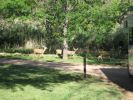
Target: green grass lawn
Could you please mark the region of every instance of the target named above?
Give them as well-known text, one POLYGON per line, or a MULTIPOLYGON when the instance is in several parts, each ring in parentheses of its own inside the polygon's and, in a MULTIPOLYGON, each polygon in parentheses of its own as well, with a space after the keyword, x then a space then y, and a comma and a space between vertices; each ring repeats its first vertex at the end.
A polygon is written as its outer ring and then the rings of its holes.
MULTIPOLYGON (((35 55, 29 54, 31 55, 25 54, 19 54, 11 53, 8 53, 4 54, 0 54, 0 58, 7 58, 18 59, 22 59, 31 60, 38 61, 53 62, 61 62, 76 63, 82 63, 83 61, 83 57, 79 56, 76 55, 71 57, 67 60, 64 60, 60 58, 56 55, 52 54, 44 54, 43 56, 41 55, 42 56, 35 55)), ((96 57, 89 57, 87 60, 87 64, 101 64, 116 65, 125 65, 123 64, 127 63, 127 59, 119 59, 111 58, 111 60, 105 59, 102 61, 98 61, 96 57)))
POLYGON ((89 75, 87 79, 83 79, 83 75, 78 73, 71 73, 58 70, 51 69, 40 67, 25 66, 23 65, 20 66, 16 65, 4 64, 0 64, 0 100, 122 100, 123 96, 119 89, 114 86, 113 86, 108 83, 103 81, 96 77, 90 76, 89 75))

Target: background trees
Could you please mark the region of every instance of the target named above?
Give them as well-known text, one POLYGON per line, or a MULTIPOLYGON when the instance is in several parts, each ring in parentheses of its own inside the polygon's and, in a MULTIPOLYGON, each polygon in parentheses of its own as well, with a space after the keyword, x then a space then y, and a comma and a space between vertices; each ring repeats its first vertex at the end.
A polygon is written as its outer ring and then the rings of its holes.
MULTIPOLYGON (((117 31, 121 26, 122 20, 129 10, 132 11, 132 3, 127 0, 121 1, 123 0, 66 0, 28 0, 30 1, 24 0, 1 0, 0 7, 0 14, 1 12, 0 21, 0 46, 3 47, 3 46, 10 47, 27 47, 25 46, 31 44, 31 48, 37 47, 41 47, 42 45, 46 45, 48 48, 48 52, 50 53, 54 53, 57 48, 59 48, 63 50, 63 56, 65 57, 67 54, 67 50, 73 50, 73 48, 82 48, 87 47, 91 49, 94 47, 109 50, 114 47, 118 47, 119 43, 120 42, 115 42, 118 38, 119 35, 121 31, 117 31), (118 35, 114 35, 114 33, 117 34, 118 32, 118 35)), ((127 38, 123 39, 125 44, 126 40, 127 42, 127 38)), ((123 46, 124 48, 127 46, 123 46)), ((124 37, 126 37, 125 34, 124 37)))

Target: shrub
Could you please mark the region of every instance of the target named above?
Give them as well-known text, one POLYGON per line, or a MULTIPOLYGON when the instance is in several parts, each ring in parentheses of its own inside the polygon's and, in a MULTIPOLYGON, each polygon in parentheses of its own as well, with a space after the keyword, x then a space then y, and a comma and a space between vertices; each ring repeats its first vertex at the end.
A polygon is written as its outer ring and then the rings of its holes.
POLYGON ((29 49, 21 48, 3 48, 5 49, 0 49, 0 52, 13 53, 17 53, 28 54, 33 53, 33 49, 29 49))

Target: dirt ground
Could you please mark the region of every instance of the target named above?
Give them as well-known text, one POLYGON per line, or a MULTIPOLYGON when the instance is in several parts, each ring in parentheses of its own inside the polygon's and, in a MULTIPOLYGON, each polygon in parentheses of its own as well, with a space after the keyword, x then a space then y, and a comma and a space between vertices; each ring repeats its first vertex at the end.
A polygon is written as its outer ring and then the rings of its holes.
MULTIPOLYGON (((105 81, 109 82, 111 84, 115 85, 123 92, 124 92, 125 95, 124 100, 133 100, 133 78, 131 78, 129 77, 127 72, 127 68, 126 68, 119 66, 100 65, 87 65, 87 74, 94 75, 99 77, 105 81)), ((23 65, 38 66, 52 68, 64 70, 69 71, 78 72, 83 73, 83 65, 81 64, 62 63, 48 62, 41 62, 26 60, 10 59, 2 59, 1 57, 0 62, 1 63, 8 64, 23 65)))

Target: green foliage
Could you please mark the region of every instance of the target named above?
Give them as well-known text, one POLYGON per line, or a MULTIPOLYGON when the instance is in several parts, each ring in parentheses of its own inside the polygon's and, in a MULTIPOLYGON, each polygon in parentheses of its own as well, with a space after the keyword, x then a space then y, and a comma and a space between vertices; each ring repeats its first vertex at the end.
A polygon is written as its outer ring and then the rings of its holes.
MULTIPOLYGON (((83 41, 85 42, 84 43, 88 43, 88 45, 92 45, 90 44, 92 43, 98 46, 103 46, 107 43, 108 39, 113 39, 111 38, 109 38, 111 33, 116 24, 117 23, 121 21, 121 18, 124 13, 127 12, 129 5, 127 2, 128 1, 122 2, 120 1, 122 0, 113 0, 109 2, 92 2, 96 5, 94 6, 92 6, 89 2, 77 5, 74 11, 71 15, 69 32, 70 32, 72 38, 72 32, 74 36, 75 34, 77 38, 77 34, 88 34, 90 37, 87 37, 89 38, 85 40, 88 41, 90 39, 91 36, 91 41, 90 43, 83 40, 79 43, 77 44, 83 44, 83 41)), ((82 39, 82 36, 81 37, 80 39, 82 39)))
POLYGON ((77 34, 74 40, 73 39, 73 44, 75 48, 81 48, 82 49, 86 47, 86 49, 89 45, 87 44, 90 44, 89 37, 91 35, 83 34, 77 34))
POLYGON ((31 18, 31 20, 21 20, 21 18, 18 18, 14 19, 14 21, 3 21, 3 22, 0 26, 1 26, 0 29, 1 32, 0 37, 0 42, 1 42, 0 46, 5 48, 6 46, 8 47, 12 47, 10 48, 14 47, 25 46, 26 42, 29 40, 34 40, 32 41, 37 42, 41 44, 45 39, 45 30, 42 25, 42 23, 34 20, 34 22, 31 18))
POLYGON ((116 24, 120 23, 123 19, 123 17, 127 12, 133 10, 131 9, 133 5, 133 4, 128 2, 128 0, 121 1, 121 0, 82 0, 48 0, 42 1, 44 0, 1 0, 0 7, 1 18, 0 21, 0 46, 7 45, 11 46, 11 47, 15 45, 24 46, 24 45, 28 40, 32 40, 36 42, 38 42, 38 44, 46 44, 47 47, 49 52, 53 52, 58 48, 62 48, 64 38, 65 40, 66 38, 69 43, 69 48, 73 48, 75 46, 79 48, 83 48, 87 46, 91 47, 91 45, 93 45, 99 47, 105 47, 105 49, 107 44, 109 41, 111 45, 111 46, 107 48, 111 48, 112 44, 111 43, 113 41, 114 37, 112 34, 116 24), (64 24, 66 19, 68 19, 67 35, 64 36, 63 33, 64 24))
POLYGON ((5 17, 11 17, 20 16, 24 16, 30 14, 31 10, 31 6, 26 2, 28 0, 2 0, 2 3, 0 5, 0 13, 5 17))

